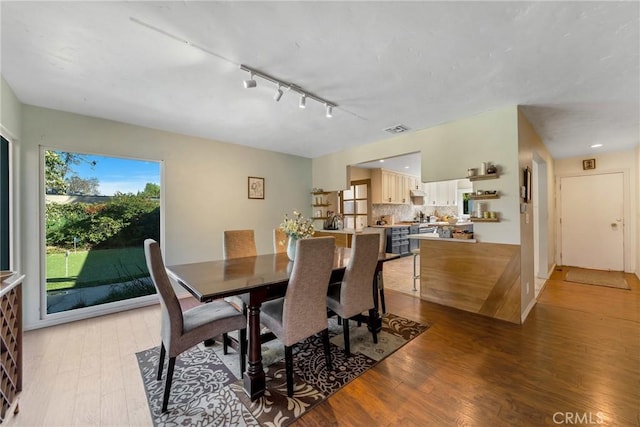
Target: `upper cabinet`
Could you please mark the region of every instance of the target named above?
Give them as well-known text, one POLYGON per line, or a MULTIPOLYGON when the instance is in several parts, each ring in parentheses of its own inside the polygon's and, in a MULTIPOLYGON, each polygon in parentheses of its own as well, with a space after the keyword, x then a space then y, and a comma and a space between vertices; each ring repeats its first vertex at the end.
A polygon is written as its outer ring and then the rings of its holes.
POLYGON ((453 206, 457 205, 457 191, 458 187, 457 180, 452 180, 448 181, 444 181, 427 183, 424 184, 425 200, 425 204, 429 206, 453 206))
POLYGON ((373 169, 371 172, 371 202, 374 204, 410 204, 410 191, 416 183, 420 181, 419 178, 406 175, 383 169, 373 169))

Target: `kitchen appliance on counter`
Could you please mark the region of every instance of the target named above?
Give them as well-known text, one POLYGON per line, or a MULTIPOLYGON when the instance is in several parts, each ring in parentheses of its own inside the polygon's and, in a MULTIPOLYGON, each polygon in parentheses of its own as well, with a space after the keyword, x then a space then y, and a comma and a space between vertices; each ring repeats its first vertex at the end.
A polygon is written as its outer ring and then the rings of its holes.
POLYGON ((384 224, 389 225, 394 225, 395 223, 395 216, 393 215, 381 215, 380 220, 380 221, 384 221, 384 224))

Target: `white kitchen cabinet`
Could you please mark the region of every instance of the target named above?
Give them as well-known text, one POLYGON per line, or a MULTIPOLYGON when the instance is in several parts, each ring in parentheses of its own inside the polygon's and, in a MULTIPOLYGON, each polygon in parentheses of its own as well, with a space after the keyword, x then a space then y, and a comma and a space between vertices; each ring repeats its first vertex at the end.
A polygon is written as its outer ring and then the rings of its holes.
POLYGON ((453 206, 457 205, 457 180, 446 181, 432 182, 424 184, 425 197, 426 205, 431 206, 453 206))

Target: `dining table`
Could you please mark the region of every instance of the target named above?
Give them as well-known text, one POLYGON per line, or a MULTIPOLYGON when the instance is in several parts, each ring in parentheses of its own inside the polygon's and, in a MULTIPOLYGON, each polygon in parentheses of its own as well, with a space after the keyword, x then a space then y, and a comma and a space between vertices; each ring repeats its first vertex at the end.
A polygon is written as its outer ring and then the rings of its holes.
MULTIPOLYGON (((198 300, 202 302, 243 294, 248 294, 247 312, 248 324, 248 350, 247 367, 243 377, 243 388, 252 401, 257 399, 263 395, 266 387, 264 368, 262 364, 260 327, 260 310, 262 302, 284 296, 293 266, 286 253, 273 253, 239 258, 207 261, 166 266, 167 274, 198 300)), ((381 320, 378 307, 378 279, 386 261, 397 258, 399 254, 379 253, 375 274, 372 279, 372 289, 374 305, 367 322, 369 329, 375 328, 377 333, 381 328, 381 320)), ((351 256, 351 248, 336 247, 334 251, 334 259, 330 283, 341 281, 351 256)))

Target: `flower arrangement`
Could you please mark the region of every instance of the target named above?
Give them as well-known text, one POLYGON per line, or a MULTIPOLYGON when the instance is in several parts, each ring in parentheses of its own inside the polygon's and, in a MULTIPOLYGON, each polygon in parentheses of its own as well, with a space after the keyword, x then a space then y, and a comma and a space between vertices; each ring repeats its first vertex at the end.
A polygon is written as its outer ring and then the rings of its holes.
POLYGON ((304 218, 300 212, 293 210, 293 218, 290 218, 286 213, 284 220, 279 228, 288 236, 297 239, 310 238, 314 233, 313 219, 304 218))

